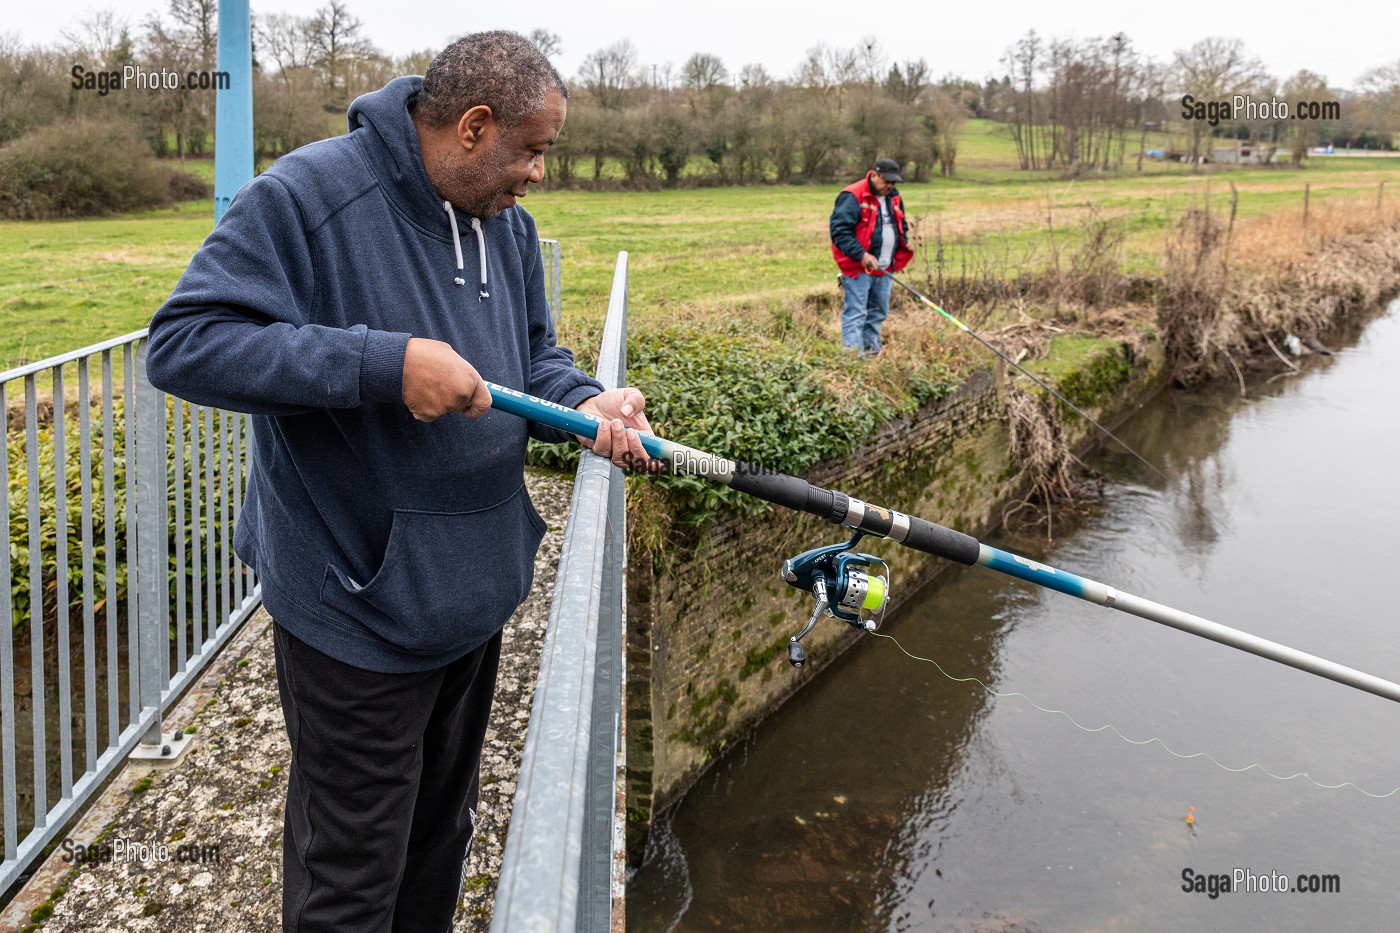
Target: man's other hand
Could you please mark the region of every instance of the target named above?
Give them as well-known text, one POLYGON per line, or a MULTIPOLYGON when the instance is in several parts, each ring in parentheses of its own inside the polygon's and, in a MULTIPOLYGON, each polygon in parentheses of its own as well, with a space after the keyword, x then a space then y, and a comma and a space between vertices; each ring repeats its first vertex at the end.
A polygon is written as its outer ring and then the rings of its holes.
POLYGON ((862 267, 865 272, 872 274, 879 270, 879 262, 878 257, 868 252, 863 255, 861 262, 862 267))
POLYGON ((417 421, 431 422, 450 412, 459 412, 471 418, 481 417, 491 408, 491 399, 486 384, 474 367, 445 342, 422 338, 411 338, 408 342, 405 355, 403 377, 403 400, 417 421))
POLYGON ((633 386, 606 391, 577 405, 577 410, 603 418, 596 440, 591 443, 586 439, 580 438, 581 442, 592 449, 594 453, 610 459, 620 468, 654 472, 662 466, 662 461, 651 459, 641 444, 639 432, 652 433, 649 423, 643 412, 645 401, 643 394, 633 386))

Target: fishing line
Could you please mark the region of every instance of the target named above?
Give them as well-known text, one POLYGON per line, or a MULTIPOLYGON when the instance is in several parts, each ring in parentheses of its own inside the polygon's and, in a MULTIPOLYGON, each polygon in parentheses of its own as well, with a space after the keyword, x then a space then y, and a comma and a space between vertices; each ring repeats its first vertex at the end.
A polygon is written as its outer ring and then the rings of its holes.
POLYGON ((911 654, 894 636, 871 630, 870 635, 890 640, 909 658, 931 664, 946 678, 957 683, 975 683, 990 695, 997 698, 1020 698, 1041 712, 1061 715, 1082 731, 1090 733, 1110 731, 1129 744, 1140 746, 1156 743, 1172 755, 1180 759, 1190 759, 1203 757, 1221 769, 1234 773, 1241 773, 1257 769, 1277 781, 1287 781, 1302 777, 1319 788, 1328 789, 1338 789, 1349 786, 1371 798, 1383 799, 1400 792, 1399 786, 1384 794, 1372 793, 1349 781, 1336 784, 1324 784, 1311 777, 1308 773, 1300 772, 1286 776, 1273 773, 1261 764, 1256 763, 1240 768, 1228 766, 1206 752, 1180 753, 1174 750, 1158 737, 1136 740, 1125 735, 1110 723, 1095 727, 1084 726, 1066 711, 1044 707, 1022 692, 999 692, 989 687, 976 677, 957 677, 947 672, 936 660, 911 654))

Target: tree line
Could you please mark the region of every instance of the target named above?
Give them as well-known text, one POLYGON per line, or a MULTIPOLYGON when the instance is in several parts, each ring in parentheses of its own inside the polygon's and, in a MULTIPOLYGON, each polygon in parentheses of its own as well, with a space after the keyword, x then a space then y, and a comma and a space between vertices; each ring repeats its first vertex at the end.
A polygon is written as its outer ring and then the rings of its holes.
POLYGON ((1070 172, 1123 168, 1128 151, 1133 151, 1139 171, 1146 152, 1148 131, 1164 131, 1182 137, 1182 150, 1173 155, 1198 165, 1207 155, 1208 139, 1219 137, 1285 146, 1297 165, 1310 147, 1328 142, 1338 147, 1392 149, 1400 124, 1400 61, 1366 71, 1355 90, 1330 88, 1323 76, 1304 68, 1281 82, 1237 39, 1205 38, 1162 62, 1140 54, 1126 34, 1076 40, 1042 38, 1033 29, 1006 50, 1001 60, 1002 78, 987 82, 983 103, 988 116, 1008 124, 1022 169, 1058 168, 1070 172), (1293 109, 1304 103, 1326 103, 1322 119, 1292 120, 1293 109), (1237 99, 1254 106, 1236 110, 1237 99))
MULTIPOLYGON (((589 53, 571 81, 570 117, 547 165, 551 184, 648 188, 688 184, 824 183, 849 176, 881 157, 895 158, 914 181, 954 174, 965 121, 973 117, 1001 122, 1013 140, 1020 169, 1056 169, 1070 174, 1123 169, 1132 158, 1140 170, 1151 132, 1167 132, 1181 142, 1176 157, 1200 161, 1214 135, 1287 145, 1299 161, 1309 146, 1324 143, 1389 148, 1400 125, 1400 61, 1370 70, 1354 90, 1329 88, 1321 76, 1305 70, 1279 82, 1236 40, 1207 38, 1161 62, 1139 53, 1128 36, 1048 40, 1031 31, 1008 47, 994 75, 980 82, 935 74, 926 59, 891 60, 873 37, 846 47, 818 45, 785 77, 752 63, 734 71, 714 54, 698 52, 678 66, 645 64, 629 39, 589 53), (1211 103, 1244 94, 1256 99, 1337 100, 1341 111, 1333 120, 1185 119, 1180 100, 1186 94, 1211 103)), ((130 64, 187 72, 217 69, 217 0, 168 0, 166 7, 132 23, 109 11, 90 14, 49 47, 22 46, 14 38, 0 38, 0 147, 55 121, 74 118, 120 120, 137 131, 155 156, 205 156, 212 145, 214 92, 96 94, 71 86, 72 65, 113 71, 130 64)), ((344 131, 344 110, 353 98, 399 74, 425 71, 432 49, 394 58, 375 46, 345 0, 331 0, 311 15, 268 14, 253 18, 255 148, 262 166, 300 145, 344 131)), ((559 36, 539 28, 528 37, 551 58, 562 51, 559 36)))
MULTIPOLYGON (((128 66, 177 72, 214 72, 217 67, 217 0, 169 0, 164 8, 134 22, 107 10, 92 13, 66 31, 53 46, 22 46, 15 38, 0 36, 0 146, 54 121, 66 119, 119 120, 135 127, 156 156, 207 155, 213 142, 215 92, 211 91, 151 92, 130 89, 100 94, 73 86, 72 69, 79 64, 87 72, 120 72, 128 66)), ((432 54, 425 52, 394 59, 379 51, 364 34, 363 25, 343 0, 332 0, 309 16, 274 14, 253 18, 254 73, 253 78, 255 147, 263 163, 302 145, 344 131, 344 113, 350 99, 398 74, 424 69, 432 54)))

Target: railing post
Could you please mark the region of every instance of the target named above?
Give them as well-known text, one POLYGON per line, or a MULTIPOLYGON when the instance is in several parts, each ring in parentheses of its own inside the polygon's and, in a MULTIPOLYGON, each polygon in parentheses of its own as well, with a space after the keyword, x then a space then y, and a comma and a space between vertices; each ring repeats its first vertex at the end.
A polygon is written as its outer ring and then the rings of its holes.
POLYGON ((162 395, 149 382, 146 372, 147 341, 141 341, 136 354, 135 398, 129 401, 127 415, 136 419, 137 553, 135 580, 128 568, 128 586, 137 586, 138 679, 141 716, 150 723, 141 740, 143 746, 159 746, 161 742, 161 699, 160 654, 164 647, 168 615, 165 566, 162 557, 166 532, 165 445, 165 409, 162 395))
POLYGON ((561 317, 562 293, 562 266, 560 242, 556 239, 540 238, 539 242, 545 278, 546 301, 552 319, 557 326, 561 317))

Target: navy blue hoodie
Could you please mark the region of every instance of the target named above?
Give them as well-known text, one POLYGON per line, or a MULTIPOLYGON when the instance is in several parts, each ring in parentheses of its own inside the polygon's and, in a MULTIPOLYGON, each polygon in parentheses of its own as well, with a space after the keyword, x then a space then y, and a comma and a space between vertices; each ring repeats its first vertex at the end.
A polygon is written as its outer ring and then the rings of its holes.
MULTIPOLYGON (((253 413, 253 465, 235 539, 236 552, 259 573, 264 603, 277 622, 320 651, 348 664, 385 673, 441 667, 493 637, 528 592, 544 526, 522 485, 527 423, 497 410, 475 420, 451 413, 430 424, 416 421, 402 401, 402 370, 409 336, 447 341, 488 380, 573 407, 602 388, 574 366, 571 352, 558 346, 545 300, 543 267, 533 218, 517 206, 481 222, 447 208, 428 180, 407 105, 422 79, 407 76, 355 101, 349 111, 350 134, 306 146, 282 158, 242 189, 151 323, 147 372, 154 385, 189 401, 253 413)), ((535 437, 561 442, 565 435, 535 427, 535 437)))

